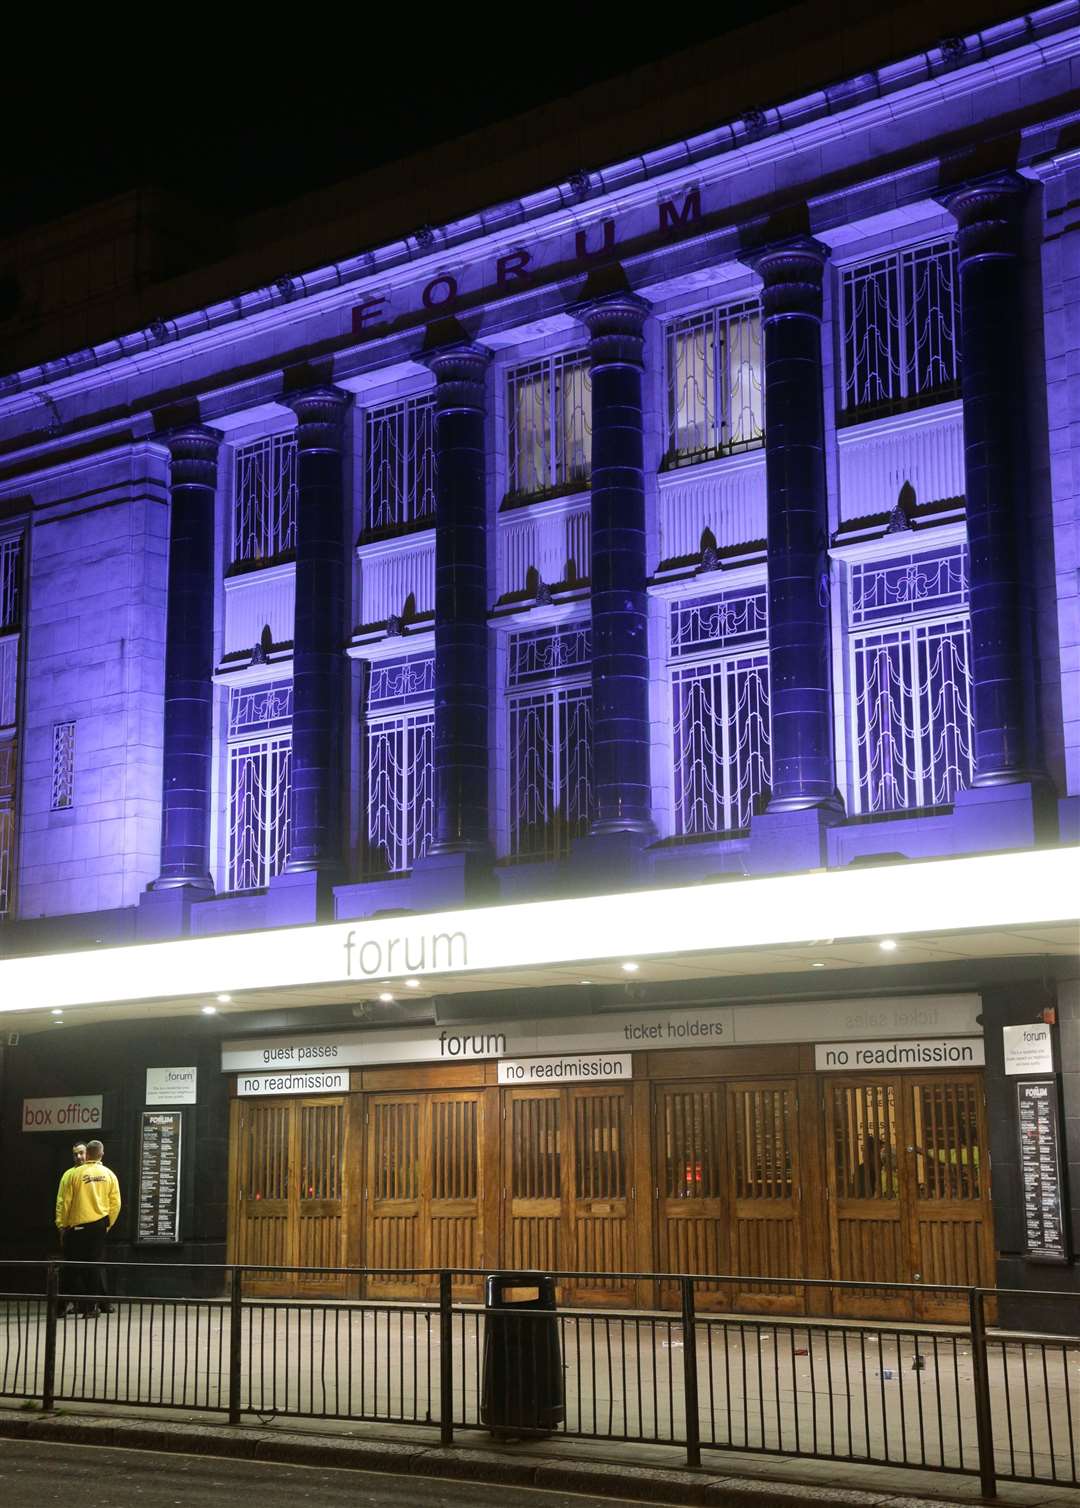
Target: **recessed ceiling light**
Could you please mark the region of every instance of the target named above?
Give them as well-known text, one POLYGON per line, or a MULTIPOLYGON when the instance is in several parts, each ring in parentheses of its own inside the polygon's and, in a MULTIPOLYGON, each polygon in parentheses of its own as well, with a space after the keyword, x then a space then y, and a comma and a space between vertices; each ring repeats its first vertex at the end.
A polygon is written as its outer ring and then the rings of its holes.
POLYGON ((584 986, 591 985, 592 981, 587 979, 583 979, 578 982, 584 986))
POLYGON ((394 1001, 394 997, 392 993, 383 991, 379 994, 378 998, 381 1003, 391 1003, 394 1001))
POLYGON ((881 950, 889 952, 896 950, 898 945, 896 941, 890 938, 885 938, 880 941, 879 946, 881 950))
POLYGON ((634 961, 626 961, 622 963, 621 967, 624 972, 631 973, 636 973, 639 969, 640 965, 634 961))
POLYGON ((812 969, 822 969, 826 967, 825 963, 820 961, 816 961, 811 964, 812 969))
POLYGON ((418 989, 420 986, 420 980, 417 978, 407 978, 404 982, 406 987, 410 989, 418 989))
POLYGON ((201 1009, 202 1014, 209 1015, 217 1014, 217 1006, 208 1004, 203 1006, 201 1009))
POLYGON ((63 1012, 62 1008, 53 1008, 51 1012, 52 1016, 57 1017, 62 1016, 63 1012))
POLYGON ((221 993, 216 996, 217 1002, 224 1004, 231 1003, 232 999, 231 994, 225 993, 221 993))

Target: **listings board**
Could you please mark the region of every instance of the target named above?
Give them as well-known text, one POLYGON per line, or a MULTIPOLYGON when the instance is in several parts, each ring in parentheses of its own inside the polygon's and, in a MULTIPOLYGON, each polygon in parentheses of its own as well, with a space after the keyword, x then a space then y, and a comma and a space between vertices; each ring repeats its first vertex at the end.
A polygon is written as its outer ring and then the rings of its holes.
POLYGON ((179 1194, 182 1118, 181 1111, 144 1110, 141 1119, 139 1197, 136 1240, 138 1244, 166 1245, 179 1243, 179 1194))
POLYGON ((1026 1254, 1033 1259, 1066 1262, 1069 1256, 1063 1201, 1057 1084, 1051 1080, 1017 1082, 1021 1181, 1023 1190, 1026 1254))

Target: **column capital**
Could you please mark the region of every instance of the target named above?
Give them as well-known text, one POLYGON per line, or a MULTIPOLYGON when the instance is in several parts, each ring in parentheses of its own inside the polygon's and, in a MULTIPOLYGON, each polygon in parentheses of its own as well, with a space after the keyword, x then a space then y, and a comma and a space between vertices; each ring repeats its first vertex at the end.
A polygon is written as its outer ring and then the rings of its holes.
POLYGON ((437 385, 437 406, 440 412, 450 409, 484 410, 485 405, 485 376, 494 354, 490 348, 474 341, 460 341, 430 349, 420 358, 433 374, 437 385))
POLYGON ((594 372, 599 368, 611 366, 631 366, 642 369, 644 358, 644 324, 653 306, 645 298, 629 291, 622 290, 599 296, 575 306, 570 312, 588 328, 590 343, 590 364, 594 372))
POLYGON ((740 259, 761 277, 763 285, 762 300, 765 319, 794 315, 808 315, 820 320, 822 313, 822 288, 825 265, 830 255, 830 248, 812 237, 801 235, 740 253, 740 259))
POLYGON ((1019 249, 1019 240, 1024 203, 1031 187, 1030 181, 1013 171, 1004 171, 971 180, 938 195, 939 201, 957 221, 960 260, 964 262, 978 255, 1014 253, 1019 249))
POLYGON ((159 437, 169 451, 171 464, 170 472, 172 486, 202 485, 211 488, 216 487, 216 468, 220 445, 223 437, 221 431, 208 426, 193 424, 167 431, 159 437))
POLYGON ((320 385, 298 390, 283 396, 282 402, 294 412, 297 418, 297 439, 300 450, 339 450, 342 446, 342 429, 345 411, 352 401, 352 394, 332 385, 320 385))

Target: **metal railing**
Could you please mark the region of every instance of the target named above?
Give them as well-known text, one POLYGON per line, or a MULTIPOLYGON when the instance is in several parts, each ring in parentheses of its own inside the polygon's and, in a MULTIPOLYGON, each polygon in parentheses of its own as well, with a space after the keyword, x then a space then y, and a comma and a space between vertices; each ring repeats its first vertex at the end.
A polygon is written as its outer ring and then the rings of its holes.
MULTIPOLYGON (((515 1425, 509 1433, 664 1445, 683 1450, 688 1465, 700 1466, 703 1450, 747 1452, 977 1475, 987 1497, 1001 1480, 1080 1487, 1080 1293, 1038 1293, 1038 1299, 1060 1303, 1064 1335, 1023 1334, 990 1328, 998 1303, 1020 1292, 875 1283, 875 1299, 934 1294, 967 1304, 967 1324, 858 1321, 790 1315, 702 1312, 699 1296, 715 1304, 719 1285, 753 1283, 760 1292, 870 1294, 869 1285, 815 1280, 625 1273, 626 1282, 662 1282, 681 1297, 678 1311, 486 1309, 455 1297, 455 1284, 479 1284, 476 1270, 269 1268, 109 1263, 110 1309, 87 1318, 69 1317, 72 1263, 0 1263, 0 1396, 39 1400, 47 1411, 66 1401, 221 1412, 235 1425, 246 1415, 428 1425, 449 1445, 456 1430, 492 1429, 493 1403, 485 1394, 486 1368, 510 1331, 500 1318, 513 1315, 516 1354, 502 1358, 505 1373, 530 1369, 557 1334, 564 1404, 559 1422, 541 1431, 515 1425), (122 1293, 150 1275, 215 1296, 149 1297, 122 1293), (302 1287, 334 1288, 342 1296, 264 1297, 244 1289, 288 1279, 302 1287), (416 1286, 420 1299, 357 1297, 372 1282, 416 1286)), ((562 1282, 610 1281, 610 1274, 556 1273, 562 1282)))

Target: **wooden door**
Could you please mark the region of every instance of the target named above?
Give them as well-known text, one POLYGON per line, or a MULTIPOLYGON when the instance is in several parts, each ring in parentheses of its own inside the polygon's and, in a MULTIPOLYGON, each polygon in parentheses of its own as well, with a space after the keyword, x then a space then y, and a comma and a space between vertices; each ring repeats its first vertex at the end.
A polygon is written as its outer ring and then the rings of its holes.
MULTIPOLYGON (((578 1271, 617 1274, 635 1270, 632 1258, 633 1234, 630 1218, 631 1192, 631 1098, 625 1087, 570 1087, 566 1092, 572 1132, 572 1175, 569 1188, 569 1210, 571 1266, 578 1271)), ((630 1303, 634 1285, 616 1275, 606 1279, 580 1280, 568 1285, 568 1296, 573 1303, 630 1303)))
POLYGON ((557 1288, 560 1303, 630 1303, 634 1284, 616 1275, 634 1269, 631 1218, 631 1100, 628 1088, 578 1086, 561 1089, 510 1089, 505 1092, 505 1115, 506 1265, 510 1269, 610 1273, 612 1277, 566 1281, 557 1288))
MULTIPOLYGON (((904 1075, 889 1078, 831 1081, 826 1085, 832 1273, 836 1278, 991 1286, 994 1276, 994 1252, 986 1141, 984 1092, 980 1074, 904 1075)), ((966 1315, 965 1301, 929 1292, 898 1295, 870 1287, 859 1292, 835 1292, 836 1312, 961 1321, 966 1315)))
MULTIPOLYGON (((729 1271, 730 1188, 724 1164, 726 1104, 724 1083, 716 1082, 657 1085, 654 1092, 655 1162, 655 1196, 657 1205, 658 1263, 661 1273, 690 1274, 721 1274, 729 1271)), ((731 1302, 728 1285, 698 1284, 696 1290, 697 1303, 704 1308, 725 1308, 731 1302)), ((671 1307, 680 1303, 678 1286, 660 1281, 660 1304, 671 1307)))
MULTIPOLYGON (((366 1108, 367 1162, 364 1266, 376 1273, 368 1282, 369 1295, 384 1297, 432 1297, 437 1291, 437 1279, 429 1274, 412 1275, 392 1269, 472 1268, 483 1262, 483 1170, 480 1157, 482 1101, 478 1090, 372 1095, 366 1108)), ((480 1297, 481 1279, 471 1278, 454 1284, 460 1297, 480 1297)))
MULTIPOLYGON (((974 1286, 993 1286, 995 1261, 986 1146, 985 1101, 981 1075, 955 1077, 913 1077, 905 1082, 910 1137, 905 1150, 914 1167, 913 1185, 916 1281, 974 1286)), ((965 1319, 967 1307, 965 1300, 927 1291, 917 1295, 916 1315, 935 1320, 965 1319)))
MULTIPOLYGON (((233 1144, 237 1175, 234 1238, 235 1259, 241 1264, 272 1267, 343 1267, 345 1258, 345 1213, 347 1202, 344 1144, 345 1100, 323 1098, 308 1100, 234 1101, 233 1144)), ((251 1274, 245 1281, 247 1291, 264 1294, 316 1293, 333 1296, 344 1291, 343 1276, 268 1272, 251 1274)))
MULTIPOLYGON (((736 1308, 764 1312, 802 1312, 803 1292, 795 1285, 774 1286, 755 1283, 753 1278, 800 1276, 803 1260, 800 1162, 796 1135, 798 1102, 795 1082, 788 1080, 749 1080, 657 1085, 654 1096, 656 1141, 655 1160, 659 1268, 666 1273, 737 1275, 741 1282, 696 1284, 696 1302, 704 1309, 736 1308)), ((679 1302, 677 1284, 661 1283, 661 1303, 673 1305, 679 1302)))
POLYGON ((426 1265, 420 1218, 422 1184, 421 1161, 421 1096, 417 1094, 374 1096, 369 1099, 365 1121, 367 1140, 366 1211, 363 1266, 378 1275, 369 1279, 368 1290, 372 1295, 395 1297, 417 1297, 421 1290, 420 1280, 395 1270, 417 1268, 426 1265))
MULTIPOLYGON (((901 1155, 903 1103, 896 1079, 830 1080, 825 1085, 827 1132, 827 1193, 830 1209, 831 1268, 833 1276, 848 1281, 910 1282, 910 1234, 905 1169, 901 1155)), ((846 1315, 876 1314, 885 1317, 910 1317, 913 1308, 908 1296, 870 1287, 859 1291, 837 1290, 833 1297, 835 1313, 846 1315)))
MULTIPOLYGON (((803 1273, 803 1249, 801 1223, 802 1176, 796 1131, 798 1110, 796 1086, 790 1081, 754 1082, 727 1084, 729 1166, 733 1183, 730 1270, 742 1277, 795 1277, 803 1273)), ((734 1307, 757 1312, 802 1313, 805 1291, 794 1285, 765 1285, 747 1281, 735 1285, 734 1307)))

